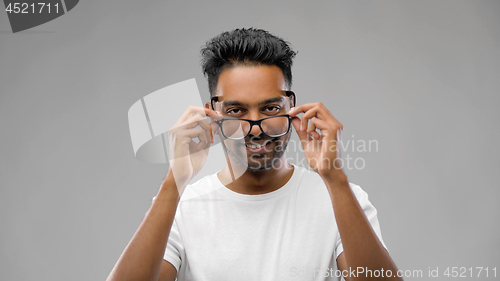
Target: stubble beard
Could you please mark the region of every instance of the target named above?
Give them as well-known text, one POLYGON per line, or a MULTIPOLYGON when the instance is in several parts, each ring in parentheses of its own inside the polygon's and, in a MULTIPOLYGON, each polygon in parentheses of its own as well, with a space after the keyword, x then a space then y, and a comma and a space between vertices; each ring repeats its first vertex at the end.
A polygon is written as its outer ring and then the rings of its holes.
POLYGON ((255 154, 249 154, 245 149, 244 153, 235 149, 230 148, 224 145, 224 149, 226 150, 228 155, 234 163, 247 170, 252 172, 256 172, 268 170, 276 166, 281 159, 284 155, 288 144, 290 139, 290 133, 288 133, 284 139, 275 139, 271 140, 276 143, 273 149, 272 149, 270 157, 268 156, 269 152, 267 152, 263 155, 255 154))

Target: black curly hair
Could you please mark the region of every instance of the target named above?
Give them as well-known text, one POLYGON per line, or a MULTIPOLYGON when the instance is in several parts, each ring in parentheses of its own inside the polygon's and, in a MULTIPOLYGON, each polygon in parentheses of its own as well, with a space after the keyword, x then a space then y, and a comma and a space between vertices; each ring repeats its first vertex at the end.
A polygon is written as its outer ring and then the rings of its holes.
POLYGON ((298 52, 293 51, 289 43, 265 30, 253 28, 242 28, 224 32, 208 41, 201 51, 202 58, 201 62, 203 74, 207 77, 210 95, 213 96, 217 87, 217 83, 219 76, 223 69, 236 66, 275 65, 282 70, 288 90, 291 90, 292 80, 292 75, 291 68, 293 63, 293 59, 298 52))

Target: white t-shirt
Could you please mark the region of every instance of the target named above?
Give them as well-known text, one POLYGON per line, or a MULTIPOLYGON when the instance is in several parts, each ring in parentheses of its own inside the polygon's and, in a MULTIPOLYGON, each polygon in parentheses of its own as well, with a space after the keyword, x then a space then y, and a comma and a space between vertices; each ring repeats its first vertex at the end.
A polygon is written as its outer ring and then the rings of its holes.
MULTIPOLYGON (((237 193, 227 188, 221 183, 216 174, 210 175, 187 187, 179 203, 165 253, 164 259, 172 264, 178 271, 177 280, 215 280, 219 281, 270 280, 339 280, 335 275, 337 268, 336 259, 343 249, 333 211, 331 200, 325 184, 318 174, 296 165, 291 179, 282 187, 275 191, 259 195, 248 195, 237 193)), ((380 240, 383 243, 376 210, 368 199, 368 195, 357 185, 350 183, 351 188, 380 240)))

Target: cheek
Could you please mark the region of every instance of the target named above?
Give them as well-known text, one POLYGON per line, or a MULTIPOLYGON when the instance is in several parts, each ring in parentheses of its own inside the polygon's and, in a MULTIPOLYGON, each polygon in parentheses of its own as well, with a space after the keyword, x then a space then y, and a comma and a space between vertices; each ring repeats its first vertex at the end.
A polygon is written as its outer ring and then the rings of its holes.
POLYGON ((234 151, 246 151, 244 140, 234 140, 224 139, 224 143, 226 147, 234 151))
POLYGON ((280 152, 283 151, 288 142, 290 138, 289 136, 284 136, 275 141, 275 145, 274 149, 276 152, 280 152))
POLYGON ((291 134, 290 133, 286 135, 281 137, 277 140, 277 144, 281 146, 283 146, 287 144, 291 137, 291 134))

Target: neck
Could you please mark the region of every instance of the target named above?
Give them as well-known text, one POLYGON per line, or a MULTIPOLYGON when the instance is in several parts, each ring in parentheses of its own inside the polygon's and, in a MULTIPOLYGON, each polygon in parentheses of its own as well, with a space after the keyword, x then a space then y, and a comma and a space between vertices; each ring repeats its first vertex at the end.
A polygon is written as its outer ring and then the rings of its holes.
POLYGON ((278 164, 267 170, 259 171, 251 171, 232 163, 228 159, 228 165, 223 170, 218 173, 219 180, 228 188, 237 193, 253 195, 269 193, 278 189, 286 184, 293 174, 294 167, 286 161, 286 157, 283 156, 278 164), (242 175, 238 177, 235 175, 242 175))

